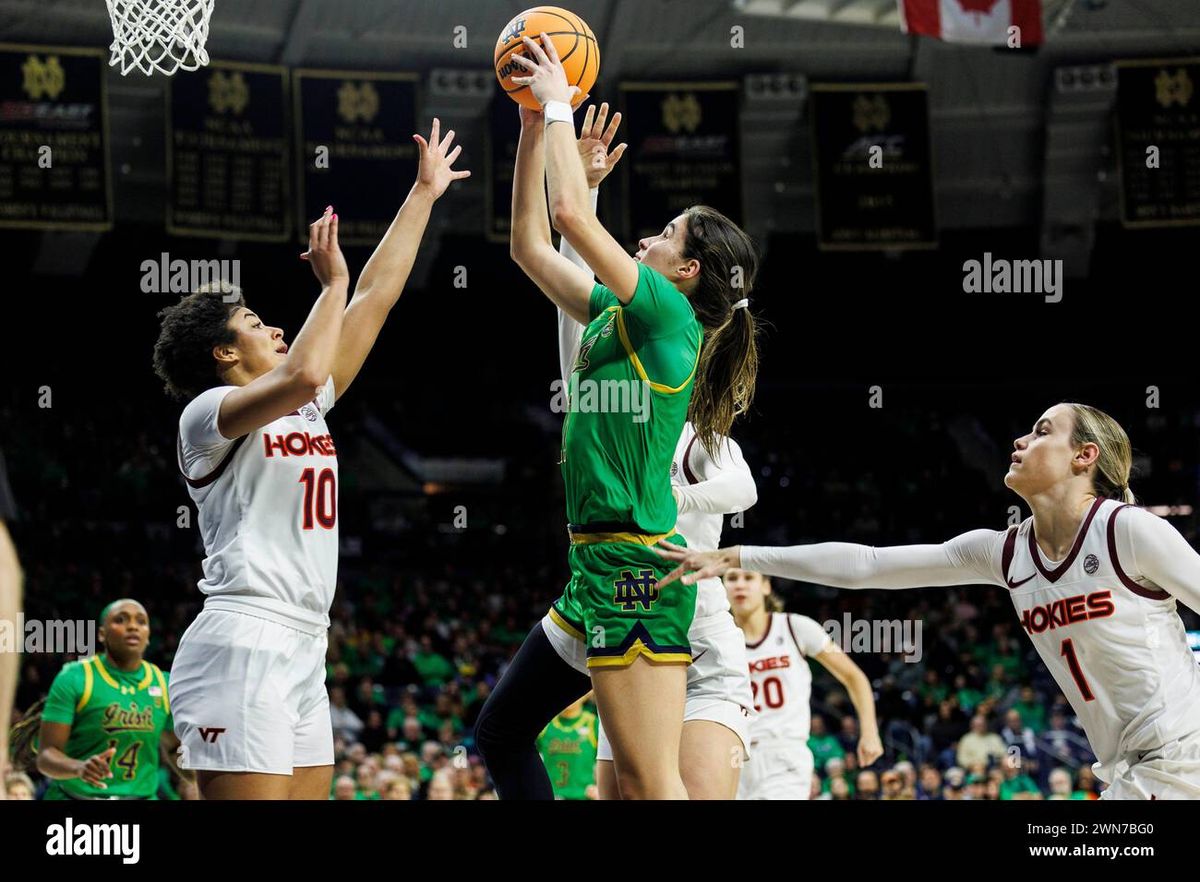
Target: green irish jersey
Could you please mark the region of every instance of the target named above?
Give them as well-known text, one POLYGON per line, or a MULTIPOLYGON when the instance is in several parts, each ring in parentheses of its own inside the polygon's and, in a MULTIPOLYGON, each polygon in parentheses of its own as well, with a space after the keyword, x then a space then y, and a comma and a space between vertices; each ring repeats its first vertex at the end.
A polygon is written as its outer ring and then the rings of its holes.
POLYGON ((138 671, 122 672, 98 655, 66 664, 52 683, 42 716, 43 721, 71 725, 71 731, 65 752, 73 759, 85 760, 112 747, 116 749, 111 761, 112 778, 106 780, 107 788, 101 791, 77 779, 55 780, 45 796, 50 799, 73 797, 82 798, 133 797, 154 798, 157 793, 161 735, 173 727, 167 691, 168 677, 156 666, 144 660, 138 671))
POLYGON ((568 386, 568 414, 564 423, 562 461, 568 521, 573 524, 616 523, 634 525, 649 534, 667 534, 674 528, 677 511, 670 484, 671 463, 687 414, 703 333, 687 298, 662 275, 648 266, 638 265, 639 280, 631 301, 623 306, 610 289, 598 284, 592 291, 589 307, 590 321, 581 338, 579 354, 568 386))
POLYGON ((579 800, 586 799, 586 788, 595 783, 595 768, 597 752, 598 725, 595 714, 585 710, 577 717, 568 719, 560 715, 555 717, 539 735, 537 746, 550 777, 555 796, 560 799, 579 800))

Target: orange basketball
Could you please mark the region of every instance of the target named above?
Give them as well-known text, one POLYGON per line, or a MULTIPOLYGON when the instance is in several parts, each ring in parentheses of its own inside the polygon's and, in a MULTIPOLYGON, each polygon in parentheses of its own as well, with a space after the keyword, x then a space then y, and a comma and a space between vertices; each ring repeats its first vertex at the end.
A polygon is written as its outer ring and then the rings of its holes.
POLYGON ((509 96, 522 105, 535 110, 541 110, 541 104, 533 95, 528 86, 513 84, 512 76, 523 77, 529 72, 510 57, 514 54, 524 54, 522 38, 527 35, 536 41, 543 31, 554 43, 570 84, 580 88, 571 102, 577 106, 595 83, 599 70, 599 52, 598 43, 592 30, 579 16, 563 8, 552 6, 539 6, 525 11, 514 17, 501 33, 495 51, 495 71, 501 87, 509 96))

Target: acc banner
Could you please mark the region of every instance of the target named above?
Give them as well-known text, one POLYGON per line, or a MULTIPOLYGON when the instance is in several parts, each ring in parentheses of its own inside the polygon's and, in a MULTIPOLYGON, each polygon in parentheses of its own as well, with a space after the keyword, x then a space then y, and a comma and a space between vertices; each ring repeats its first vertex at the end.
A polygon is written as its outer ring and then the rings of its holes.
POLYGON ((60 47, 0 44, 0 226, 31 229, 108 230, 112 224, 107 99, 105 80, 105 55, 102 51, 60 47))
POLYGON ((1172 60, 1142 60, 1118 62, 1117 121, 1122 223, 1128 227, 1200 225, 1200 58, 1183 58, 1172 60))
POLYGON ((922 84, 880 84, 812 85, 810 110, 814 145, 818 239, 819 248, 831 250, 903 249, 936 247, 926 87, 922 84))
POLYGON ((621 83, 620 106, 623 116, 622 131, 617 133, 616 142, 627 141, 630 145, 622 161, 628 219, 628 238, 632 240, 660 233, 666 224, 690 205, 707 204, 741 224, 743 214, 740 163, 739 88, 735 82, 710 83, 621 83))
MULTIPOLYGON (((344 244, 376 245, 386 232, 416 177, 419 153, 412 136, 417 131, 417 77, 413 74, 383 74, 366 72, 301 70, 295 72, 299 202, 298 233, 306 241, 308 225, 321 215, 327 205, 333 205, 339 216, 339 240, 344 244)), ((428 138, 428 130, 419 133, 428 138)))
MULTIPOLYGON (((515 160, 520 134, 520 123, 517 104, 498 89, 493 96, 490 107, 490 121, 486 133, 487 188, 486 235, 489 240, 495 242, 508 242, 511 230, 511 199, 515 160)), ((579 116, 576 124, 583 119, 579 116)))
POLYGON ((287 132, 287 69, 273 66, 214 62, 196 72, 169 78, 166 91, 168 199, 167 232, 179 235, 214 236, 266 241, 285 241, 290 235, 290 198, 287 132))

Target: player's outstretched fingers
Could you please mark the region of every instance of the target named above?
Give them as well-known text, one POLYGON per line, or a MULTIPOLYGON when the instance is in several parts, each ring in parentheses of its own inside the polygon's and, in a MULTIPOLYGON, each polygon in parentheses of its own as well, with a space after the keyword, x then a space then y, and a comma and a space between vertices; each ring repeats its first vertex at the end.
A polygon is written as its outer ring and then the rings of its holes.
POLYGON ((607 102, 602 102, 593 127, 589 136, 600 140, 604 131, 609 111, 609 106, 607 102))
POLYGON ((685 560, 687 553, 686 549, 675 543, 662 539, 656 545, 651 547, 654 552, 663 558, 679 562, 685 560))
POLYGON ((438 145, 440 142, 440 119, 436 117, 433 120, 429 142, 430 145, 438 145))
POLYGON ((673 582, 678 580, 685 570, 684 566, 681 565, 670 572, 668 574, 657 581, 656 585, 659 589, 673 582))
POLYGON ((596 110, 595 105, 589 105, 586 111, 583 123, 580 132, 580 138, 584 139, 592 137, 593 127, 593 122, 596 110))
POLYGON ((622 114, 618 111, 612 118, 600 139, 606 147, 610 144, 615 137, 622 119, 622 114))

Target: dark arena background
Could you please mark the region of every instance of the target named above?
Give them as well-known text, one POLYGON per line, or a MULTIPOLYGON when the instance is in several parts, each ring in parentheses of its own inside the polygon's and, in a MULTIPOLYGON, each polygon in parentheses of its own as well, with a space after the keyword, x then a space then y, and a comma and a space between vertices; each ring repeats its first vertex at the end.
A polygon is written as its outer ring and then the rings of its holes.
MULTIPOLYGON (((146 657, 167 671, 182 633, 199 612, 202 544, 175 452, 179 413, 150 366, 161 311, 188 289, 172 282, 176 261, 236 277, 250 307, 292 341, 319 292, 300 237, 329 202, 337 208, 352 283, 405 198, 417 167, 411 133, 453 127, 470 176, 437 201, 412 274, 359 378, 328 418, 340 461, 338 573, 327 662, 337 758, 331 800, 473 801, 495 797, 473 733, 479 710, 513 654, 567 581, 554 308, 510 259, 507 236, 517 114, 490 67, 498 33, 526 4, 500 0, 215 0, 206 66, 168 76, 108 66, 113 32, 104 0, 0 0, 0 235, 4 284, 0 443, 16 508, 7 525, 23 569, 25 622, 93 622, 107 602, 129 596, 145 604, 153 629, 146 657)), ((763 259, 749 304, 763 328, 757 398, 732 430, 757 481, 758 504, 726 522, 721 544, 786 545, 838 540, 880 546, 945 540, 973 528, 1002 529, 1030 514, 1003 482, 1013 444, 1055 402, 1088 402, 1117 418, 1134 444, 1133 492, 1196 546, 1200 418, 1195 307, 1200 230, 1200 2, 1186 0, 941 0, 968 21, 1031 5, 1041 26, 1015 45, 958 42, 953 33, 917 33, 911 0, 569 0, 597 36, 602 64, 590 98, 621 108, 627 153, 600 190, 599 219, 631 250, 687 205, 709 203, 743 225, 763 259), (1034 289, 994 282, 993 266, 1014 265, 1034 289), (884 175, 870 169, 871 147, 882 146, 884 175)), ((788 809, 811 835, 879 824, 907 832, 893 843, 976 835, 975 857, 1030 857, 1029 823, 1147 820, 1149 816, 1031 806, 950 810, 935 806, 836 816, 822 801, 1098 799, 1088 740, 998 587, 851 592, 776 580, 787 609, 824 623, 901 622, 921 629, 918 660, 893 647, 847 648, 872 685, 885 754, 867 770, 857 767, 857 716, 840 682, 813 665, 814 804, 788 809), (960 749, 977 715, 1005 752, 976 765, 960 749)), ((14 725, 80 649, 25 643, 15 692, 14 725)), ((8 804, 0 812, 5 855, 44 857, 44 828, 65 814, 8 804)), ((389 808, 290 807, 279 817, 329 830, 397 823, 389 808)), ((694 810, 729 833, 763 814, 749 803, 694 810)), ((184 806, 154 816, 122 806, 120 818, 163 832, 190 825, 184 806)), ((31 767, 7 772, 8 795, 40 797, 48 783, 31 767)), ((503 827, 495 811, 459 807, 451 821, 461 829, 503 827)), ((198 792, 163 769, 158 798, 188 801, 198 792)), ((1200 652, 1200 618, 1181 604, 1179 611, 1200 652)), ((400 809, 406 829, 434 823, 417 808, 400 809)), ((103 820, 105 807, 78 805, 74 816, 103 820)), ((220 805, 190 808, 223 827, 220 805)), ((1156 839, 1113 835, 1107 845, 1135 845, 1156 839)))

